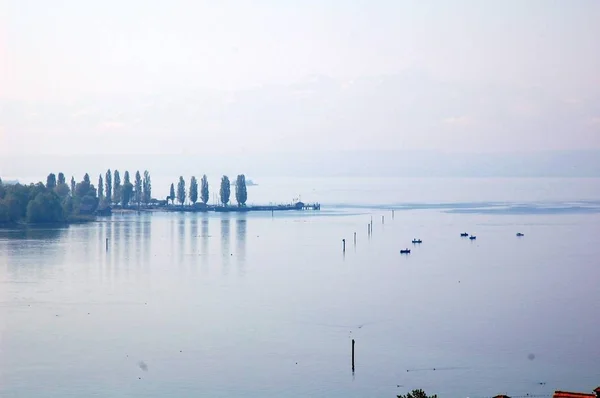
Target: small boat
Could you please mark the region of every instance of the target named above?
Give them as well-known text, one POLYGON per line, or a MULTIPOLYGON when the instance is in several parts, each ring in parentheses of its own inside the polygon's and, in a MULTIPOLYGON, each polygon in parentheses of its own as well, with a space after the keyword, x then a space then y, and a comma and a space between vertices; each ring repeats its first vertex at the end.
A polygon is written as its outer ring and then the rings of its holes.
POLYGON ((413 239, 412 242, 414 244, 421 244, 422 242, 422 240, 420 239, 413 239))
POLYGON ((460 236, 462 237, 466 237, 470 235, 467 233, 461 233, 460 236))
POLYGON ((471 240, 476 240, 476 236, 471 235, 469 238, 471 240))
POLYGON ((517 237, 523 237, 524 235, 524 234, 519 232, 519 233, 516 234, 517 237))
POLYGON ((400 252, 402 254, 410 254, 411 250, 409 249, 401 249, 400 252))

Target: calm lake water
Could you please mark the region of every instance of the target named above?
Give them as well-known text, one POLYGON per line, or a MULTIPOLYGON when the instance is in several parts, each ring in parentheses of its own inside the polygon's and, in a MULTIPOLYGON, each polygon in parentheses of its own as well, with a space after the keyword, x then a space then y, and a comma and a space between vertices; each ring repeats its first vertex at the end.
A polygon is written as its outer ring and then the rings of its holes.
POLYGON ((249 188, 250 202, 282 201, 302 193, 302 200, 324 202, 322 211, 267 214, 117 214, 100 222, 61 229, 0 230, 0 397, 392 397, 417 387, 444 397, 484 397, 506 392, 511 395, 548 394, 557 389, 589 391, 600 384, 600 267, 600 179, 484 180, 339 180, 257 181, 262 185, 249 188), (356 341, 356 373, 351 371, 351 339, 356 341), (477 241, 460 238, 461 231, 477 235, 477 241), (413 248, 409 257, 398 254, 405 246, 413 248), (367 237, 367 225, 373 217, 373 235, 367 237), (409 241, 416 236, 424 241, 416 248, 409 241), (343 254, 341 240, 348 242, 343 254))

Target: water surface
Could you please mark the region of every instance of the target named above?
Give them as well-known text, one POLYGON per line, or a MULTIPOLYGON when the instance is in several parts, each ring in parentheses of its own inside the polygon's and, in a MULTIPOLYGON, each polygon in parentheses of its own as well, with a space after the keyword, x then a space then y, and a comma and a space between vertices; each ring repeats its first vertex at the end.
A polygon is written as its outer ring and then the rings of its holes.
MULTIPOLYGON (((316 183, 314 199, 331 204, 320 212, 265 214, 117 214, 100 222, 60 229, 0 230, 0 397, 231 397, 306 397, 391 397, 417 387, 444 396, 485 397, 504 392, 514 395, 550 393, 556 389, 592 390, 600 380, 598 259, 600 214, 596 212, 542 212, 538 209, 594 205, 600 197, 598 180, 572 180, 566 193, 559 181, 486 181, 481 189, 472 181, 408 182, 384 190, 384 185, 344 182, 316 183), (498 213, 477 210, 524 206, 532 211, 498 213), (350 359, 351 339, 356 339, 356 371, 352 375, 350 359), (419 192, 401 194, 409 184, 425 187, 419 192), (478 235, 473 243, 458 236, 464 231, 478 235), (399 248, 412 247, 411 256, 400 256, 399 248), (421 237, 423 244, 414 248, 409 240, 421 237), (373 217, 373 235, 367 237, 367 225, 373 217), (343 237, 347 242, 345 254, 341 251, 343 237), (389 205, 398 207, 393 218, 389 205)), ((253 187, 257 197, 269 193, 267 188, 253 187)))

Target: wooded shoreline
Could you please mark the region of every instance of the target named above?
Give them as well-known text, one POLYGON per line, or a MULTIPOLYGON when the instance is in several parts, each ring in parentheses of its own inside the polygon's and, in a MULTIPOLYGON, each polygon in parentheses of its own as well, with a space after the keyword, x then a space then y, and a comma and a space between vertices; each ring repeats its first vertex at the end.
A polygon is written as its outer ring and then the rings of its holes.
POLYGON ((85 174, 82 180, 78 184, 72 176, 69 184, 63 172, 57 174, 51 173, 47 176, 46 183, 24 185, 17 183, 4 184, 0 177, 0 226, 25 225, 65 225, 95 221, 97 217, 110 216, 114 210, 129 211, 199 212, 240 213, 259 211, 320 210, 320 203, 308 204, 299 201, 288 204, 272 205, 245 205, 248 199, 245 174, 238 175, 234 183, 236 204, 230 204, 231 192, 231 183, 227 175, 222 176, 219 191, 220 205, 209 204, 209 186, 206 174, 199 181, 192 175, 187 190, 183 175, 179 177, 177 185, 171 184, 168 196, 163 200, 153 198, 150 174, 147 170, 142 173, 136 172, 133 180, 125 170, 123 184, 118 169, 113 172, 109 169, 104 176, 100 173, 97 186, 92 184, 89 174, 85 174))

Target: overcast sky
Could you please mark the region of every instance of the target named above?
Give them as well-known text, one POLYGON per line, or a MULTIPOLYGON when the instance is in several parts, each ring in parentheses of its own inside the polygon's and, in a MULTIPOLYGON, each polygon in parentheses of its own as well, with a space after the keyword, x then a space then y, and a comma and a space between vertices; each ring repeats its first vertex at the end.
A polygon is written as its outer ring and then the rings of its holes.
POLYGON ((600 148, 600 0, 410 1, 293 1, 79 0, 0 0, 0 154, 165 153, 275 152, 280 150, 351 149, 425 149, 476 152, 600 148))

